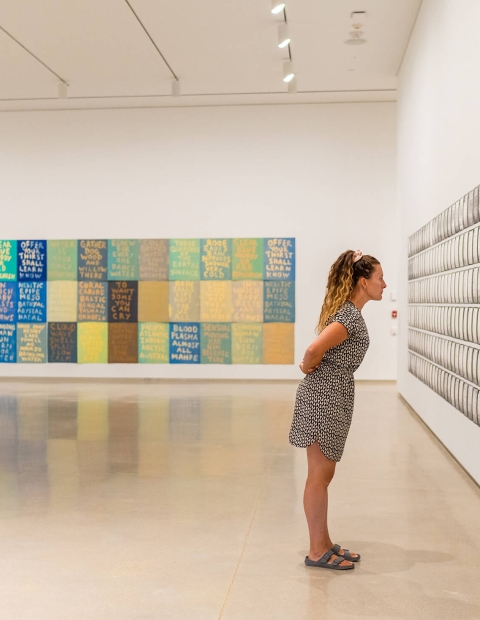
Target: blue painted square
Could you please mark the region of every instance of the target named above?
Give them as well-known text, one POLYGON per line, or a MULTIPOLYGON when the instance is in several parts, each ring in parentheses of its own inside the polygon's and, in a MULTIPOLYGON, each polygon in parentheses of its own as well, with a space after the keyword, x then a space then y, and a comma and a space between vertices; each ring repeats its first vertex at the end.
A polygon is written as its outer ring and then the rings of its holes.
POLYGON ((16 363, 17 359, 17 332, 15 324, 0 324, 0 363, 16 363))
POLYGON ((175 364, 200 364, 200 323, 184 322, 186 323, 170 323, 170 363, 175 364))
POLYGON ((47 317, 47 309, 46 282, 19 282, 18 285, 17 323, 46 323, 47 317))
POLYGON ((107 240, 94 240, 82 239, 78 241, 78 281, 90 280, 99 281, 106 281, 108 274, 108 245, 107 240))
POLYGON ((295 323, 295 281, 264 281, 264 323, 295 323))
POLYGON ((291 281, 295 280, 295 238, 264 238, 264 280, 287 281, 291 281))
POLYGON ((0 324, 9 323, 16 323, 17 321, 18 287, 17 282, 0 282, 0 324))
POLYGON ((19 281, 46 281, 47 277, 47 244, 46 240, 19 240, 17 244, 17 272, 19 281))

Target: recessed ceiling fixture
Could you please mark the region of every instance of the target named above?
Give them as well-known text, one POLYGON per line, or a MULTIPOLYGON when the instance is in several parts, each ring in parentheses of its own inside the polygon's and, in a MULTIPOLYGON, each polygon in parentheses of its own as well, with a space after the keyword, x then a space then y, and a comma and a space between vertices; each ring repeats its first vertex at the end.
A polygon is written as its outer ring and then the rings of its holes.
POLYGON ((287 23, 284 22, 279 25, 278 30, 278 47, 282 49, 288 46, 291 40, 289 35, 289 31, 287 23))
POLYGON ((283 3, 278 0, 272 0, 272 6, 271 11, 273 14, 277 14, 284 10, 285 6, 285 3, 283 3))
POLYGON ((289 83, 295 76, 295 74, 293 68, 293 63, 290 61, 286 61, 285 63, 284 61, 283 72, 283 81, 287 83, 289 83))

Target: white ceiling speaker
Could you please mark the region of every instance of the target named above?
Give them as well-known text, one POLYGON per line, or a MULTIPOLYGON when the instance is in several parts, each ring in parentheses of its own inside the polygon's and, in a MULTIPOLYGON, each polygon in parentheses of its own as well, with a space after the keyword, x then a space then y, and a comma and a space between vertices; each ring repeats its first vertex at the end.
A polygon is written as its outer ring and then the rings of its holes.
POLYGON ((344 42, 348 45, 362 45, 366 43, 367 41, 363 37, 364 33, 362 31, 356 30, 349 33, 351 38, 344 42))
POLYGON ((272 0, 271 7, 271 11, 273 14, 277 14, 284 10, 285 6, 285 3, 281 2, 278 0, 272 0))
POLYGON ((58 98, 61 99, 66 99, 68 96, 68 86, 69 85, 64 82, 59 82, 58 85, 58 98))
POLYGON ((350 38, 352 39, 345 40, 345 44, 350 45, 362 45, 367 43, 367 41, 366 39, 358 38, 350 38))
POLYGON ((290 61, 285 61, 283 67, 283 81, 287 83, 291 82, 295 76, 295 74, 293 68, 293 63, 290 61))
POLYGON ((180 82, 179 80, 173 80, 172 83, 171 93, 172 97, 179 97, 181 93, 180 82))
POLYGON ((278 47, 282 49, 288 46, 291 40, 289 34, 289 29, 287 23, 281 23, 278 27, 278 47))

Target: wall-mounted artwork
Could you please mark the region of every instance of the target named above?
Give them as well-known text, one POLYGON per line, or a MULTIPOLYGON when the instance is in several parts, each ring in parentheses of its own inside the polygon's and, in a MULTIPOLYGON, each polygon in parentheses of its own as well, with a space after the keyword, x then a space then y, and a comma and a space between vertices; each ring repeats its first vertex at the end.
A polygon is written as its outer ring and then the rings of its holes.
POLYGON ((0 240, 0 363, 68 363, 91 364, 119 363, 172 364, 292 364, 294 360, 295 284, 295 238, 253 238, 213 239, 164 239, 0 240))
POLYGON ((477 187, 415 233, 409 239, 409 333, 408 337, 409 357, 409 371, 476 424, 480 425, 480 234, 479 187, 477 187))

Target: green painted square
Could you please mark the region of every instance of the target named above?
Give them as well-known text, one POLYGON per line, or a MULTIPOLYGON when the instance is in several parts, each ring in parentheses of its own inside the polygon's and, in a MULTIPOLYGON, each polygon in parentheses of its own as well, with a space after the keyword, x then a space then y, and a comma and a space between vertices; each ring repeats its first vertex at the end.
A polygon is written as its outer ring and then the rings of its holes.
POLYGON ((139 262, 139 241, 135 239, 114 239, 108 241, 108 280, 139 280, 139 270, 138 266, 139 262))
POLYGON ((257 323, 232 323, 232 364, 263 364, 263 324, 257 323))
POLYGON ((264 242, 263 238, 234 238, 232 245, 232 280, 263 280, 264 262, 264 242))
POLYGON ((17 280, 17 240, 0 240, 0 281, 13 281, 17 280))
POLYGON ((200 239, 170 239, 169 270, 169 280, 200 280, 200 239))
POLYGON ((78 240, 47 240, 47 280, 77 280, 78 258, 78 240))
POLYGON ((147 322, 143 323, 139 323, 138 363, 169 363, 169 350, 170 328, 168 323, 160 323, 147 322))
POLYGON ((232 364, 232 328, 231 323, 201 323, 201 364, 232 364))

